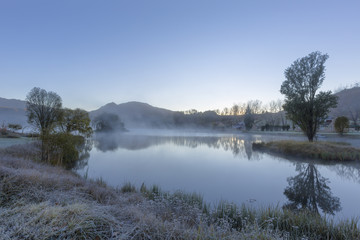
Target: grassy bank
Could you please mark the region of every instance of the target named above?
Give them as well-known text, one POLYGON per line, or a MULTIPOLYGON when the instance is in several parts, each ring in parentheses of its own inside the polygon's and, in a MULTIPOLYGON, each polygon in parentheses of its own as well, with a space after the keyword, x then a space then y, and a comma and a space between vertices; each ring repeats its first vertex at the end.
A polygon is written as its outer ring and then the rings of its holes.
POLYGON ((349 221, 336 224, 328 221, 321 217, 305 211, 296 213, 276 207, 260 209, 255 209, 226 202, 222 202, 215 206, 205 203, 200 195, 177 192, 171 194, 163 191, 157 186, 148 187, 143 184, 139 190, 129 183, 118 189, 109 187, 100 179, 96 181, 86 180, 69 171, 35 162, 31 159, 37 159, 38 152, 33 146, 23 145, 0 150, 0 236, 4 239, 301 239, 360 239, 360 232, 355 221, 349 221))
POLYGON ((346 143, 332 142, 311 142, 297 141, 286 140, 282 141, 277 141, 267 142, 253 143, 253 150, 261 151, 292 157, 298 157, 311 159, 315 159, 337 161, 353 161, 360 160, 360 149, 349 146, 350 145, 346 143))

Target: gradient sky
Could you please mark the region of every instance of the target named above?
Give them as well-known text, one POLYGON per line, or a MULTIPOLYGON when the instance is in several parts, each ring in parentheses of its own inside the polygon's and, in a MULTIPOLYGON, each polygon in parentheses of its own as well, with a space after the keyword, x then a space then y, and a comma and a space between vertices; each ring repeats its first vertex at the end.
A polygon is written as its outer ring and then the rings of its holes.
POLYGON ((302 0, 294 1, 262 0, 235 1, 187 0, 115 0, 98 1, 84 0, 30 0, 0 0, 0 97, 8 98, 25 99, 27 93, 35 86, 58 93, 62 97, 64 106, 73 108, 80 107, 91 111, 109 102, 121 103, 129 101, 140 101, 172 110, 187 110, 193 108, 203 110, 230 107, 235 103, 256 99, 266 102, 284 97, 278 92, 284 79, 284 71, 293 61, 314 51, 328 53, 330 57, 326 63, 326 77, 322 89, 331 90, 360 81, 360 1, 302 0))

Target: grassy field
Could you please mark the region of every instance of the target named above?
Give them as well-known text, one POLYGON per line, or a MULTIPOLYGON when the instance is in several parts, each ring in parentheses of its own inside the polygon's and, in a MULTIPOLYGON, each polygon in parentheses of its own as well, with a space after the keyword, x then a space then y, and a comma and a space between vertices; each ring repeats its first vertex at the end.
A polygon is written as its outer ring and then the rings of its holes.
POLYGON ((262 151, 286 156, 291 157, 295 157, 311 159, 315 159, 335 161, 356 161, 360 160, 360 149, 352 147, 348 143, 336 142, 314 142, 300 141, 285 140, 281 141, 273 141, 267 142, 253 143, 253 150, 262 151))
POLYGON ((318 215, 303 211, 295 213, 278 207, 272 207, 261 209, 255 209, 226 202, 222 202, 215 206, 205 203, 200 195, 177 192, 171 194, 163 191, 157 186, 148 187, 143 185, 137 190, 130 182, 118 189, 108 187, 101 179, 95 180, 87 180, 61 168, 50 166, 35 162, 31 159, 37 159, 38 151, 33 145, 19 145, 0 150, 0 235, 2 239, 360 239, 360 233, 355 220, 351 220, 335 224, 318 215))

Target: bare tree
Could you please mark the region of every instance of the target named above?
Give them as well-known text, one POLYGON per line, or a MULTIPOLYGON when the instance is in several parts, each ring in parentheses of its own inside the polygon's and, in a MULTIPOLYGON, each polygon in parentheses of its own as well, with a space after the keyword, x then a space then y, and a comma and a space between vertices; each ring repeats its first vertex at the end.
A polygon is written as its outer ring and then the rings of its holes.
POLYGON ((28 94, 26 98, 26 106, 27 110, 28 122, 38 129, 41 135, 45 135, 49 133, 54 128, 55 124, 60 118, 61 115, 62 101, 60 96, 54 92, 47 92, 46 90, 35 87, 28 94))
POLYGON ((238 107, 239 115, 244 115, 246 113, 247 105, 246 103, 238 103, 238 107))
POLYGON ((236 104, 234 104, 231 109, 231 114, 234 115, 239 115, 239 106, 236 104))
POLYGON ((226 107, 225 107, 222 112, 222 115, 228 115, 229 113, 229 109, 226 107))
POLYGON ((249 101, 248 101, 247 105, 250 109, 253 114, 261 114, 262 112, 262 102, 259 100, 251 100, 249 101))
POLYGON ((268 111, 272 113, 276 113, 278 109, 277 106, 277 102, 275 100, 271 100, 273 101, 270 101, 268 107, 268 111))

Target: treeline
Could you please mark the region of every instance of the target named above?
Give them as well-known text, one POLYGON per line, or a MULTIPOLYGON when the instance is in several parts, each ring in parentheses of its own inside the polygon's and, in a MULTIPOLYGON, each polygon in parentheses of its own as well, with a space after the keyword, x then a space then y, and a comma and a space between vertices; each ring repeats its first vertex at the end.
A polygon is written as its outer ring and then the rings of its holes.
POLYGON ((287 130, 291 127, 288 126, 286 117, 282 107, 284 103, 282 100, 274 100, 264 105, 260 100, 252 100, 245 103, 238 103, 229 108, 225 107, 222 111, 218 109, 210 111, 200 112, 194 109, 189 110, 182 112, 177 112, 174 117, 174 125, 180 127, 185 126, 204 127, 217 129, 234 128, 245 129, 249 130, 255 126, 259 126, 263 131, 287 130))
MULTIPOLYGON (((268 103, 263 103, 262 101, 258 100, 251 100, 245 103, 235 103, 230 107, 226 107, 221 110, 219 109, 213 110, 219 115, 244 115, 246 112, 247 108, 250 108, 253 114, 274 113, 279 112, 283 110, 282 105, 283 107, 284 101, 279 99, 277 100, 273 100, 268 103)), ((186 111, 185 113, 189 112, 190 111, 186 111)))

